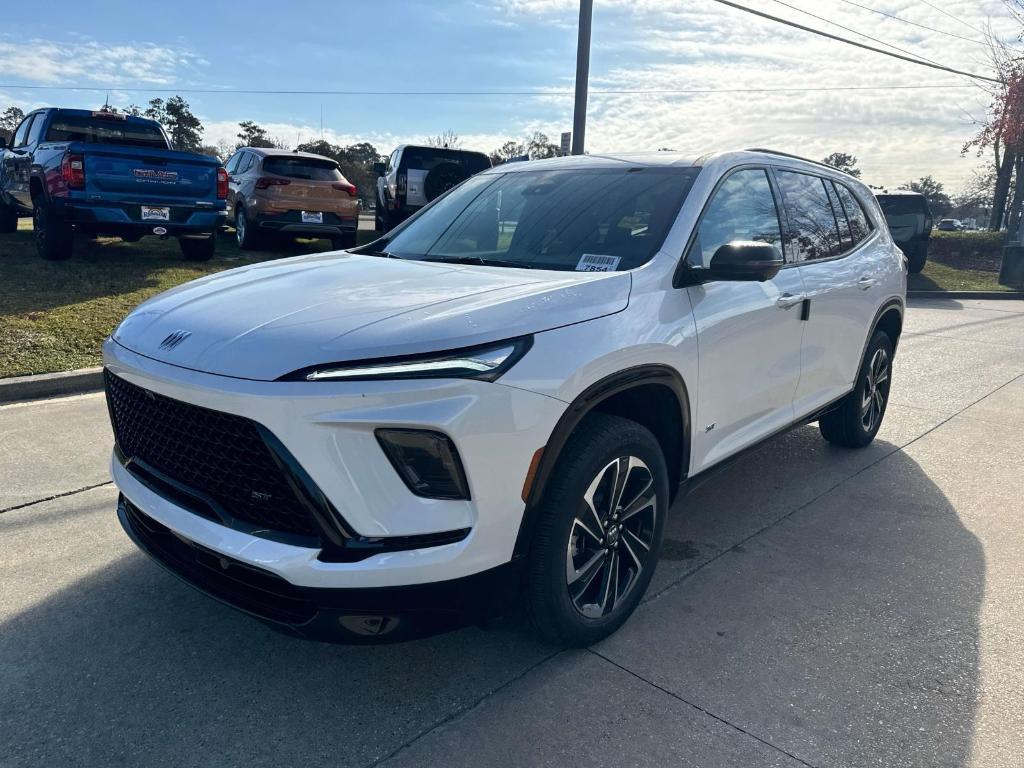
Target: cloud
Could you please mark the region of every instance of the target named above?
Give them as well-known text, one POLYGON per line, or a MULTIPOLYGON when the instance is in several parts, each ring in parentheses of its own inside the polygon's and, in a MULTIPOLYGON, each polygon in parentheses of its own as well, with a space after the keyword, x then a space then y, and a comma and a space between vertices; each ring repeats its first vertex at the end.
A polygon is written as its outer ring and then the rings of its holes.
POLYGON ((209 64, 193 52, 146 43, 133 42, 109 44, 86 38, 76 38, 64 41, 40 39, 23 40, 5 35, 0 37, 0 71, 8 78, 35 84, 60 85, 89 84, 97 83, 111 87, 141 84, 157 87, 184 83, 209 64))

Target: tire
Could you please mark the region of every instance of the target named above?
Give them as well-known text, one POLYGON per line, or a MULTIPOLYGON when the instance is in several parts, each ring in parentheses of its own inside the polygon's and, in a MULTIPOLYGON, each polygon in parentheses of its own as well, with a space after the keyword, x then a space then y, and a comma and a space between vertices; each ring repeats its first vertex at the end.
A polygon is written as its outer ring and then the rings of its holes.
POLYGON ((235 221, 236 237, 239 248, 243 250, 254 250, 260 247, 261 241, 260 233, 251 223, 247 215, 244 207, 238 206, 236 210, 235 221))
POLYGON ((18 218, 17 209, 13 206, 8 205, 0 201, 0 233, 12 233, 17 230, 18 222, 18 218))
POLYGON ((383 234, 387 232, 391 229, 387 208, 385 204, 379 199, 378 199, 375 211, 375 230, 383 234))
POLYGON ((179 242, 183 259, 190 261, 207 261, 213 258, 216 250, 216 238, 214 234, 209 235, 211 236, 201 239, 180 237, 179 242))
POLYGON ((56 261, 69 259, 73 253, 73 231, 72 226, 61 218, 55 211, 52 206, 38 196, 33 202, 33 215, 34 235, 37 252, 45 260, 56 261))
POLYGON ((591 414, 579 425, 559 456, 540 504, 538 522, 531 540, 527 563, 527 607, 536 632, 549 641, 565 646, 587 646, 611 634, 625 622, 642 598, 656 567, 669 500, 668 472, 660 446, 651 432, 635 422, 608 414, 591 414), (613 480, 622 469, 627 468, 626 481, 618 491, 618 505, 614 502, 613 480), (634 503, 641 505, 627 520, 624 514, 634 503), (646 478, 651 480, 646 490, 638 494, 646 478), (623 585, 623 572, 629 580, 623 585), (608 585, 618 584, 614 592, 608 585), (595 502, 588 507, 587 498, 595 502))
POLYGON ((341 250, 354 248, 357 243, 357 237, 356 232, 345 232, 340 236, 331 238, 332 248, 335 250, 341 250))
POLYGON ((923 269, 927 260, 927 243, 911 245, 905 252, 907 257, 909 273, 914 274, 920 273, 923 269))
POLYGON ((876 330, 867 348, 859 370, 854 390, 842 400, 836 408, 819 419, 819 428, 823 437, 830 443, 846 448, 863 448, 873 440, 881 425, 886 409, 891 382, 893 351, 892 341, 884 331, 876 330))
POLYGON ((432 201, 469 177, 467 172, 460 164, 447 162, 438 165, 428 172, 424 180, 424 193, 428 202, 432 201))

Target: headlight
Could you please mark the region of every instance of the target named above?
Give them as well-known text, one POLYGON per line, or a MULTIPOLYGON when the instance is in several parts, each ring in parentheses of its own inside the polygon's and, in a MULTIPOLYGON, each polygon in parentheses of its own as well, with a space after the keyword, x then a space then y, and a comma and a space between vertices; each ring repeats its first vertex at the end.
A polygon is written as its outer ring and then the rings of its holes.
POLYGON ((324 381, 438 378, 470 378, 488 381, 494 381, 516 363, 528 350, 532 344, 532 337, 522 337, 511 341, 443 353, 434 353, 396 358, 384 358, 376 360, 321 365, 301 370, 282 378, 286 380, 324 381))

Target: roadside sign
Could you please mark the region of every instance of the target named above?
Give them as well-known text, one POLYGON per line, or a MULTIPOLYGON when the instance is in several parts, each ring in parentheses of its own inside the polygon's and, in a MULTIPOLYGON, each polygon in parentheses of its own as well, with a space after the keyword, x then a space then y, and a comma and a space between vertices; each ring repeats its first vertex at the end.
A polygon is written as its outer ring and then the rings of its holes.
POLYGON ((568 156, 571 151, 571 142, 572 132, 561 132, 561 156, 568 156))

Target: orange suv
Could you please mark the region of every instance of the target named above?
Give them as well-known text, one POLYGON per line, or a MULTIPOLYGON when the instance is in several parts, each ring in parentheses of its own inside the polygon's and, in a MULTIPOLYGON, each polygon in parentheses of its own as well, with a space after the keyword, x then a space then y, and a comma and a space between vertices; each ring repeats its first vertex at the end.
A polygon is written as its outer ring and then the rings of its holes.
POLYGON ((225 164, 229 178, 228 201, 229 220, 233 220, 239 245, 243 249, 256 249, 270 232, 291 236, 330 239, 334 248, 341 249, 355 247, 359 213, 359 205, 356 187, 347 180, 334 160, 315 154, 279 149, 240 147, 225 164))

